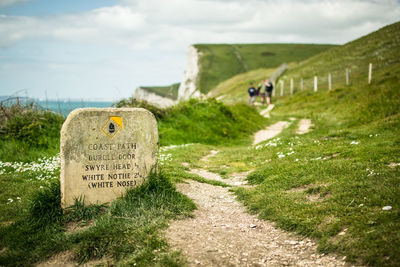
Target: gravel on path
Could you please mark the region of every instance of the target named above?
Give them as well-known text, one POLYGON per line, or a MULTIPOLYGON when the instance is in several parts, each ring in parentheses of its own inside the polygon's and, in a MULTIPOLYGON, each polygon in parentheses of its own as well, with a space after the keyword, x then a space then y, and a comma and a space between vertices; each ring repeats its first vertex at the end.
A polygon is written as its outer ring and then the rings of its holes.
POLYGON ((289 122, 285 121, 280 121, 270 126, 269 126, 263 130, 258 131, 254 136, 253 146, 254 145, 255 145, 262 142, 272 138, 281 133, 281 131, 289 125, 289 122))
POLYGON ((312 123, 310 119, 301 119, 299 122, 298 130, 295 132, 298 134, 304 134, 309 132, 310 130, 311 125, 312 127, 312 123))
POLYGON ((272 104, 270 105, 265 109, 260 112, 261 115, 267 118, 270 118, 270 112, 274 107, 274 105, 272 104))
MULTIPOLYGON (((268 221, 260 220, 255 216, 247 214, 244 207, 237 202, 229 189, 189 180, 188 184, 177 184, 178 190, 193 200, 197 206, 194 217, 172 222, 166 232, 166 236, 173 249, 182 250, 183 254, 187 256, 189 266, 309 266, 346 266, 345 262, 334 256, 321 254, 317 252, 316 244, 310 239, 297 236, 274 227, 274 224, 268 221)), ((206 172, 196 172, 207 179, 214 179, 216 174, 210 175, 206 172)))

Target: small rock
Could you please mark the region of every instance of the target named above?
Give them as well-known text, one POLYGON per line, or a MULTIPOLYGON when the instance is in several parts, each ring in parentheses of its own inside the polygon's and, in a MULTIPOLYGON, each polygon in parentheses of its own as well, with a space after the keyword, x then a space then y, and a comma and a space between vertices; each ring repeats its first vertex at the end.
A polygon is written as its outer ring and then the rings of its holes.
POLYGON ((254 228, 253 229, 257 227, 256 225, 252 224, 250 224, 250 228, 254 228))
POLYGON ((365 204, 360 204, 359 207, 363 207, 364 205, 365 204))
POLYGON ((342 236, 346 234, 347 228, 345 229, 341 232, 337 235, 339 235, 342 236))
POLYGON ((201 262, 197 260, 195 260, 195 264, 199 265, 201 262))
POLYGON ((391 210, 392 208, 392 206, 384 206, 382 209, 382 210, 387 211, 391 210))

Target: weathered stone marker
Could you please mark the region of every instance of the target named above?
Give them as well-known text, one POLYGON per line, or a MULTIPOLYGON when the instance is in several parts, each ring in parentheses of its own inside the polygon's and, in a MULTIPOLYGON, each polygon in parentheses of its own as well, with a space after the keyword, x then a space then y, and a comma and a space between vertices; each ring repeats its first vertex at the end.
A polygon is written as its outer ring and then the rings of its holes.
POLYGON ((85 108, 72 111, 63 125, 61 132, 61 184, 62 204, 64 208, 74 204, 75 199, 82 198, 86 204, 99 204, 109 202, 122 195, 129 188, 141 185, 146 179, 151 169, 157 165, 158 133, 157 123, 153 114, 145 109, 137 108, 85 108))

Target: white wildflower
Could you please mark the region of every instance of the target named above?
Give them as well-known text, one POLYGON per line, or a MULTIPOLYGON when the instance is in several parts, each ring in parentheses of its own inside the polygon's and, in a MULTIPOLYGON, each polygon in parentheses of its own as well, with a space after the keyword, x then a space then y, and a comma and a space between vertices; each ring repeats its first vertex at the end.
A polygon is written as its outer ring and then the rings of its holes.
POLYGON ((172 145, 168 146, 160 147, 160 152, 163 152, 171 149, 185 147, 192 145, 194 144, 190 144, 190 143, 188 144, 176 145, 172 145))
POLYGON ((357 141, 353 141, 349 144, 354 145, 358 145, 360 143, 357 141))

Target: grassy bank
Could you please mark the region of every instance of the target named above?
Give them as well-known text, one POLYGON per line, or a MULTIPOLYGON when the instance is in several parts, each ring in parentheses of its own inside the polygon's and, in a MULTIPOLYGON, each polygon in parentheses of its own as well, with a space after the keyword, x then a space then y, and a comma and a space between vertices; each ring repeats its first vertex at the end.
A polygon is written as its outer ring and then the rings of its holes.
MULTIPOLYGON (((176 192, 175 188, 163 174, 152 174, 145 185, 127 192, 125 196, 115 201, 109 206, 84 206, 78 202, 64 214, 60 207, 60 196, 58 179, 34 193, 25 213, 14 222, 0 225, 0 241, 1 247, 0 264, 6 266, 28 266, 36 262, 47 258, 56 253, 63 253, 63 251, 72 251, 72 258, 67 261, 83 263, 101 259, 97 264, 109 264, 118 263, 124 265, 148 266, 153 265, 178 266, 183 264, 184 260, 178 253, 170 253, 168 244, 160 234, 160 230, 166 227, 168 220, 182 216, 187 216, 194 208, 194 204, 186 197, 176 192)), ((55 264, 59 265, 65 264, 65 258, 55 264)))
MULTIPOLYGON (((172 158, 168 151, 161 150, 159 157, 161 173, 152 175, 146 185, 128 192, 125 197, 103 206, 86 206, 78 202, 64 214, 60 207, 59 175, 60 169, 60 159, 58 158, 59 132, 63 118, 55 114, 27 109, 21 109, 11 121, 24 122, 17 124, 11 123, 4 126, 8 135, 2 142, 7 145, 1 147, 0 172, 0 266, 29 266, 50 258, 53 263, 63 261, 96 264, 112 264, 146 266, 160 265, 165 266, 182 266, 186 260, 178 253, 171 251, 161 232, 166 227, 169 220, 189 216, 195 206, 188 198, 176 192, 173 183, 186 178, 204 182, 198 176, 186 173, 185 168, 172 158), (22 154, 8 155, 8 144, 14 144, 22 154), (35 129, 36 124, 42 132, 28 131, 26 135, 20 136, 24 131, 12 131, 12 129, 35 129), (47 136, 46 143, 41 141, 43 136, 47 136)), ((248 137, 254 130, 262 127, 265 121, 253 108, 241 104, 231 107, 226 106, 214 100, 201 101, 193 100, 167 110, 161 110, 132 99, 118 101, 117 106, 138 106, 150 109, 159 121, 161 144, 177 144, 201 142, 216 144, 249 142, 248 137), (218 124, 209 123, 211 120, 218 124)), ((189 145, 175 151, 175 155, 185 156, 189 150, 191 154, 199 157, 208 152, 208 146, 200 145, 189 145)))
POLYGON ((62 115, 53 112, 41 110, 32 103, 25 106, 17 104, 8 106, 0 105, 0 160, 5 161, 31 161, 45 155, 53 155, 59 148, 59 133, 64 119, 62 115))
POLYGON ((225 105, 213 99, 202 101, 194 100, 194 99, 179 104, 171 108, 163 119, 159 120, 159 132, 161 145, 196 143, 210 144, 235 143, 244 143, 249 142, 248 137, 254 131, 262 128, 265 124, 266 119, 259 115, 256 109, 245 104, 236 104, 232 106, 225 105))
POLYGON ((151 111, 157 117, 160 140, 160 145, 164 146, 171 145, 195 143, 211 144, 216 145, 226 143, 249 143, 248 137, 255 131, 262 128, 266 124, 266 119, 258 114, 258 112, 255 108, 243 103, 236 103, 232 105, 226 105, 221 102, 214 99, 201 100, 193 99, 182 102, 172 107, 166 109, 162 109, 152 106, 146 102, 131 98, 129 99, 124 99, 115 104, 116 107, 136 107, 145 108, 151 111))

